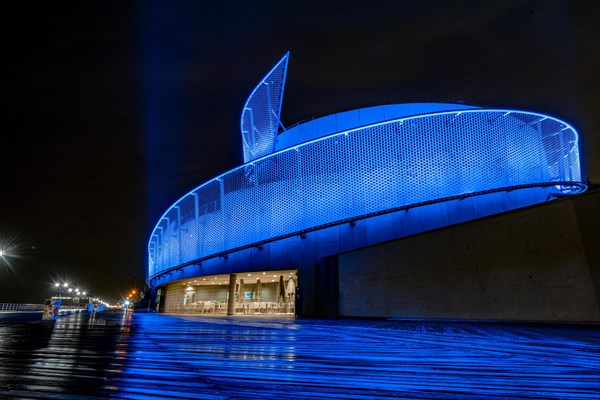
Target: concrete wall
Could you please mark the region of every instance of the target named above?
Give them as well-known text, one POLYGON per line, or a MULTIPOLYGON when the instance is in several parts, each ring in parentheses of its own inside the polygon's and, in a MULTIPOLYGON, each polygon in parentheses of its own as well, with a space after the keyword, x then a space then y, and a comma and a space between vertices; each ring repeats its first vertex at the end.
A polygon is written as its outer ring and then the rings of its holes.
POLYGON ((339 255, 339 311, 342 316, 508 320, 553 321, 600 321, 599 291, 600 285, 600 191, 571 198, 535 206, 400 239, 345 253, 339 255))

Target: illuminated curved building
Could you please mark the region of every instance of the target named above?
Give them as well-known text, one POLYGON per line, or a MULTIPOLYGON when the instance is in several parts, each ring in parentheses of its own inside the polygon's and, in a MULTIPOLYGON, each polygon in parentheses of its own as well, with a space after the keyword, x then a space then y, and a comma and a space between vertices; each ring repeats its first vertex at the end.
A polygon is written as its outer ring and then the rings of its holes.
MULTIPOLYGON (((418 103, 376 106, 320 117, 285 130, 279 119, 288 60, 287 53, 254 89, 242 110, 241 124, 244 164, 196 187, 176 201, 157 222, 148 244, 148 284, 158 289, 161 311, 209 313, 300 313, 310 315, 340 315, 341 280, 368 281, 370 272, 368 265, 351 277, 343 277, 338 265, 339 255, 385 242, 541 203, 585 191, 579 159, 578 136, 574 128, 561 120, 534 112, 478 107, 464 104, 418 103)), ((381 316, 403 316, 392 311, 381 316)))

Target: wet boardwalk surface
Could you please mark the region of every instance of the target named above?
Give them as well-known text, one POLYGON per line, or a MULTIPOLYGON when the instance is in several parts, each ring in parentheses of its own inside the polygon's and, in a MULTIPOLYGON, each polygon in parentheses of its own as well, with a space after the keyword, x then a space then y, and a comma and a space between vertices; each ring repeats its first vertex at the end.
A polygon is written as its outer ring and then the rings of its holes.
POLYGON ((348 399, 397 398, 425 399, 570 399, 600 398, 600 330, 596 327, 545 326, 527 325, 296 319, 292 318, 171 316, 147 314, 106 313, 91 319, 86 313, 64 316, 54 323, 4 321, 0 317, 0 398, 88 399, 93 398, 135 399, 229 399, 339 398, 348 399))

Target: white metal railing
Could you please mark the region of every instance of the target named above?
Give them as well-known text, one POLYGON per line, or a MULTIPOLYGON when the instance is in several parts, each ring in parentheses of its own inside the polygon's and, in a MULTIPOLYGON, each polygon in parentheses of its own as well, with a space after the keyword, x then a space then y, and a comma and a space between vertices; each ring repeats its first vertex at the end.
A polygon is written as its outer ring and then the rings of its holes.
MULTIPOLYGON (((8 303, 0 303, 0 312, 12 311, 16 312, 21 311, 43 311, 45 306, 42 304, 30 304, 8 303)), ((70 310, 85 309, 87 308, 87 304, 83 305, 67 305, 59 307, 62 310, 70 310)))
POLYGON ((28 304, 8 303, 0 303, 0 312, 7 311, 42 311, 45 305, 41 304, 28 304))

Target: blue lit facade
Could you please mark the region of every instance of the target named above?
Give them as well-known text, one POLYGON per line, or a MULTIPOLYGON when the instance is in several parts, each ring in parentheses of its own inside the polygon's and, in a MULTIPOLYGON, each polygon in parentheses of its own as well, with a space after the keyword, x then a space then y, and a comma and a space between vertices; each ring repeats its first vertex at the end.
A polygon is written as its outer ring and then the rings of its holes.
POLYGON ((301 272, 323 257, 392 239, 585 191, 580 164, 577 132, 572 126, 555 118, 531 112, 475 107, 462 104, 423 103, 377 106, 332 115, 307 122, 277 133, 287 65, 287 54, 256 87, 243 109, 241 126, 246 163, 199 186, 176 201, 157 222, 148 244, 148 283, 155 287, 186 278, 218 273, 242 272, 248 270, 294 268, 301 272))

